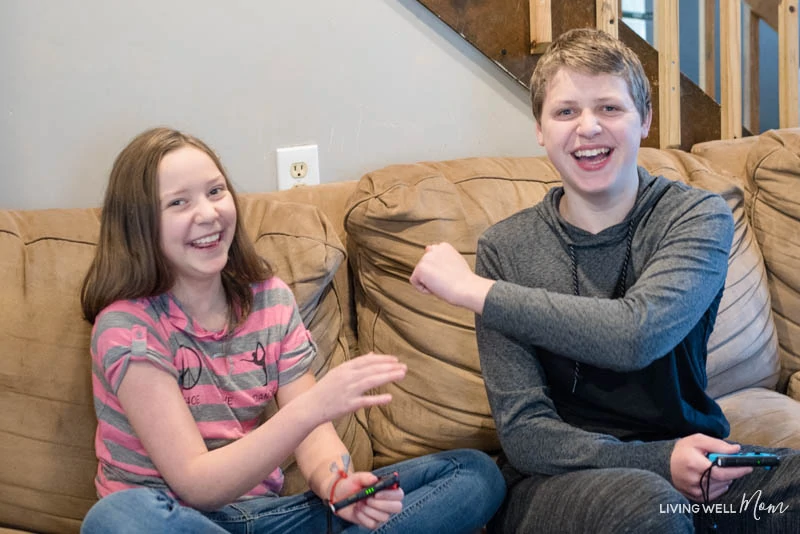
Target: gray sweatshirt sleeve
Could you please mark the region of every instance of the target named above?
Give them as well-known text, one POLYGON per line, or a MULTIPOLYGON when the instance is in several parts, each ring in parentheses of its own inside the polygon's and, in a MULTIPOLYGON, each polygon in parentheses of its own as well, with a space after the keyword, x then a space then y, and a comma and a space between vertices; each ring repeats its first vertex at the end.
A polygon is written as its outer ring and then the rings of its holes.
MULTIPOLYGON (((511 464, 523 474, 539 473, 553 475, 580 469, 622 467, 637 468, 653 471, 671 482, 670 459, 675 440, 648 442, 631 441, 626 443, 611 436, 584 431, 561 420, 552 401, 548 396, 544 372, 536 358, 535 349, 492 328, 488 328, 480 316, 476 316, 476 331, 482 371, 492 412, 502 447, 511 464)), ((476 268, 479 274, 492 278, 500 274, 492 271, 491 264, 479 248, 476 268)))
MULTIPOLYGON (((486 272, 485 276, 499 280, 492 288, 486 298, 481 321, 485 328, 496 330, 525 344, 541 347, 574 360, 615 371, 632 371, 644 368, 676 346, 699 320, 724 284, 728 257, 733 234, 733 223, 730 211, 721 196, 707 194, 691 205, 681 215, 663 223, 669 226, 655 252, 647 261, 638 279, 621 299, 607 299, 556 293, 539 288, 530 288, 504 281, 501 273, 486 272)), ((493 254, 492 245, 481 239, 484 261, 493 254)))

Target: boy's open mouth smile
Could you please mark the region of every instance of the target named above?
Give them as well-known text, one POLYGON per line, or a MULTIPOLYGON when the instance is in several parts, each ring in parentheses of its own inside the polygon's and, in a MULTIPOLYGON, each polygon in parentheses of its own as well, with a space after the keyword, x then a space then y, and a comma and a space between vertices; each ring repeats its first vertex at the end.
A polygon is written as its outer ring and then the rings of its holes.
POLYGON ((572 156, 580 168, 587 171, 594 171, 603 168, 608 161, 610 161, 610 157, 614 150, 614 149, 607 147, 596 147, 594 148, 586 148, 577 150, 571 153, 572 156))
POLYGON ((601 160, 608 156, 613 150, 607 147, 602 148, 582 149, 574 151, 572 154, 575 159, 594 162, 595 161, 601 160))

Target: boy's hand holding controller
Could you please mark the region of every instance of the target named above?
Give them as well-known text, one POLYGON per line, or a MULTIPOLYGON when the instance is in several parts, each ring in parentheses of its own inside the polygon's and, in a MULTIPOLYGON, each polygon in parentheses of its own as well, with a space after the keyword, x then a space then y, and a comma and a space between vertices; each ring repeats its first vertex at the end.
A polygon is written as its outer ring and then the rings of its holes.
MULTIPOLYGON (((402 511, 402 500, 404 496, 403 491, 398 485, 395 489, 391 487, 379 490, 367 497, 336 511, 337 515, 346 520, 372 530, 376 529, 393 515, 402 511)), ((364 489, 372 486, 379 482, 379 478, 371 472, 358 472, 349 474, 346 478, 341 479, 336 486, 333 501, 334 503, 342 501, 364 489)))
MULTIPOLYGON (((734 454, 740 452, 740 446, 702 434, 694 434, 678 440, 675 445, 670 460, 670 470, 673 486, 682 494, 692 501, 703 502, 703 491, 700 485, 702 476, 709 468, 711 463, 707 455, 711 453, 724 454, 734 454)), ((708 501, 712 501, 724 494, 733 481, 752 472, 753 467, 732 467, 723 469, 711 469, 708 490, 708 501)))
POLYGON ((752 452, 741 452, 734 454, 725 454, 711 453, 707 456, 709 460, 714 466, 726 468, 746 466, 761 467, 768 470, 778 466, 780 462, 780 458, 776 455, 770 453, 752 452))

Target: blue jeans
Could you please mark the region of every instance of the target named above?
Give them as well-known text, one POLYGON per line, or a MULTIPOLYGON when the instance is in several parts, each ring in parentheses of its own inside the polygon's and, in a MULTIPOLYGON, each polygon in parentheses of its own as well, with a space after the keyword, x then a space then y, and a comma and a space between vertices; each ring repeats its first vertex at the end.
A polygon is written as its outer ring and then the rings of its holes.
MULTIPOLYGON (((145 488, 115 492, 98 501, 87 514, 81 528, 82 534, 144 532, 245 534, 256 533, 323 533, 327 531, 328 509, 320 499, 310 491, 300 495, 281 497, 262 497, 236 502, 213 512, 202 512, 183 505, 163 491, 145 488)), ((378 476, 395 471, 399 472, 400 484, 404 491, 403 509, 374 532, 382 533, 412 533, 432 532, 453 534, 472 533, 488 522, 503 500, 505 493, 505 483, 495 463, 482 452, 464 449, 443 452, 409 460, 376 470, 378 476)), ((332 533, 362 533, 368 530, 332 516, 332 533)))

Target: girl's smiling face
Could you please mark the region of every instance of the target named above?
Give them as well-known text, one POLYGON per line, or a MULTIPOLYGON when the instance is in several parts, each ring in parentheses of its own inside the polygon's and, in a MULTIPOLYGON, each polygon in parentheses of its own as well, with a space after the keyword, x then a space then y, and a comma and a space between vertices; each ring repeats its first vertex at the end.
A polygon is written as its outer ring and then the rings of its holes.
POLYGON ((225 177, 221 171, 207 154, 194 146, 187 145, 167 153, 159 163, 158 172, 161 248, 175 275, 175 286, 218 278, 228 261, 228 253, 236 226, 236 208, 225 177))

